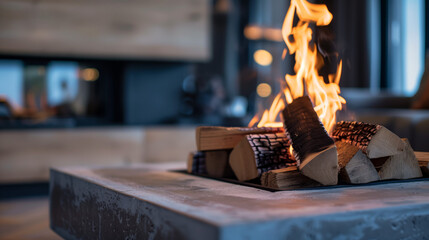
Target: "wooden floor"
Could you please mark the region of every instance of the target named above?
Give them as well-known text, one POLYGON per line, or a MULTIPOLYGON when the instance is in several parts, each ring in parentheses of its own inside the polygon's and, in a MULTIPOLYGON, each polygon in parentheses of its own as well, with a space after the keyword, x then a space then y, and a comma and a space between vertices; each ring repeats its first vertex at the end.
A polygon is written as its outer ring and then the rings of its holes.
POLYGON ((19 239, 41 239, 39 240, 62 239, 49 228, 49 212, 48 197, 33 197, 29 198, 23 198, 8 200, 0 200, 0 240, 19 239))

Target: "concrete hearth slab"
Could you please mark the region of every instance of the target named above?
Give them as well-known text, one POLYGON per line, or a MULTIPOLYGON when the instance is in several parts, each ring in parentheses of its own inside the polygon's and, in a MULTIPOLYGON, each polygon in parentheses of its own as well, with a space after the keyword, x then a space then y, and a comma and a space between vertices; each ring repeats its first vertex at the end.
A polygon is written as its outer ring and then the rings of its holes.
POLYGON ((271 192, 259 189, 199 177, 166 170, 185 166, 164 165, 139 165, 117 168, 108 167, 76 168, 59 168, 51 170, 50 185, 50 204, 51 228, 61 236, 68 239, 305 239, 429 239, 429 181, 418 181, 399 183, 391 183, 353 187, 271 192))

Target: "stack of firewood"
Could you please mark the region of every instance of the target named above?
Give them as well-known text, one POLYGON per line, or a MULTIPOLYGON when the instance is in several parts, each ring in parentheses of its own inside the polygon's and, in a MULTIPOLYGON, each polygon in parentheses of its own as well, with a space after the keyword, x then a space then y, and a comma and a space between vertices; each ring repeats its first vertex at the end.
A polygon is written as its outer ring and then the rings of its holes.
POLYGON ((262 186, 280 189, 311 187, 323 185, 350 184, 359 184, 390 179, 406 179, 423 177, 422 172, 428 174, 429 155, 425 153, 415 153, 406 139, 401 139, 383 126, 358 122, 341 122, 337 123, 331 137, 329 136, 314 110, 311 101, 307 96, 296 99, 283 110, 284 128, 274 128, 270 127, 254 128, 198 127, 196 131, 197 152, 190 153, 188 160, 188 173, 201 174, 213 177, 236 179, 240 181, 253 181, 258 180, 262 186))

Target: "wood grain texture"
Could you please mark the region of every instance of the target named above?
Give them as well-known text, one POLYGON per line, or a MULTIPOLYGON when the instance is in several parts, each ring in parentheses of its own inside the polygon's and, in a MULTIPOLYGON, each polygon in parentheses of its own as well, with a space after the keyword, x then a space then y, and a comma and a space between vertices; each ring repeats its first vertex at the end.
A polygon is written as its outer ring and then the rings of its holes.
POLYGON ((404 151, 399 154, 394 155, 389 157, 382 166, 378 173, 381 180, 394 179, 403 179, 418 178, 423 176, 422 172, 419 165, 418 161, 410 144, 407 139, 401 139, 404 143, 405 147, 404 151))
POLYGON ((186 167, 186 171, 189 173, 192 173, 193 168, 194 156, 195 152, 190 152, 188 155, 186 167))
POLYGON ((354 184, 367 183, 380 180, 378 173, 374 166, 368 157, 356 146, 343 142, 336 142, 336 145, 338 153, 338 161, 340 170, 339 175, 339 181, 343 183, 354 184))
POLYGON ((238 180, 243 181, 250 180, 261 176, 266 171, 292 166, 296 166, 296 161, 289 152, 290 143, 286 133, 278 133, 276 134, 251 134, 244 136, 232 151, 229 158, 229 162, 238 180))
POLYGON ((414 152, 417 159, 422 172, 425 177, 429 177, 429 152, 414 152))
POLYGON ((99 57, 139 58, 150 59, 207 60, 210 56, 210 26, 209 22, 210 4, 208 0, 183 0, 179 2, 172 0, 68 0, 64 1, 48 0, 1 0, 0 5, 0 53, 15 54, 99 57))
POLYGON ((214 151, 207 151, 205 152, 206 168, 207 173, 209 176, 222 178, 222 177, 227 178, 235 178, 235 176, 229 164, 229 156, 231 151, 229 150, 216 150, 214 151))
POLYGON ((289 167, 285 168, 273 170, 263 173, 261 177, 261 184, 266 187, 274 188, 279 189, 299 189, 304 188, 321 186, 321 184, 307 177, 300 172, 299 172, 297 167, 289 167))
POLYGON ((199 151, 215 150, 232 149, 242 140, 242 138, 249 134, 281 133, 284 132, 284 128, 278 128, 264 127, 260 128, 234 127, 221 127, 205 126, 201 126, 196 128, 195 135, 196 139, 197 149, 199 151))
POLYGON ((302 173, 304 175, 324 185, 336 185, 338 182, 338 172, 339 174, 337 147, 333 144, 332 146, 320 152, 307 155, 304 161, 299 165, 299 169, 302 173))
POLYGON ((424 166, 428 166, 429 164, 429 152, 422 152, 416 151, 414 152, 417 159, 419 163, 419 165, 424 166))

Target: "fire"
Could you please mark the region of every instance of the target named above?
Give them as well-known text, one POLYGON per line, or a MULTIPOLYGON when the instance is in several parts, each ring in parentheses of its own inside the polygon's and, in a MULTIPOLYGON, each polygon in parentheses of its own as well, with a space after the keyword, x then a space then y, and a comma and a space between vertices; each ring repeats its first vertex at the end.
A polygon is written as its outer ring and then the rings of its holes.
POLYGON ((290 104, 294 99, 305 95, 309 96, 313 103, 314 109, 328 132, 331 132, 336 122, 336 112, 342 109, 342 104, 345 104, 346 100, 339 95, 340 91, 339 84, 342 68, 342 61, 338 64, 336 74, 329 75, 329 82, 325 83, 323 76, 318 75, 318 70, 323 64, 323 60, 319 58, 316 44, 311 42, 313 33, 309 25, 311 23, 321 26, 325 26, 329 24, 333 17, 324 4, 316 4, 310 3, 304 0, 292 0, 284 20, 282 28, 282 35, 288 49, 283 52, 284 57, 287 51, 290 55, 295 54, 295 58, 296 62, 294 67, 295 75, 286 74, 285 79, 287 85, 275 98, 269 110, 265 110, 260 120, 257 115, 250 121, 249 126, 253 126, 258 122, 257 127, 272 126, 278 127, 283 125, 279 118, 279 114, 284 108, 286 104, 290 104), (295 27, 293 21, 296 13, 299 20, 295 27))

